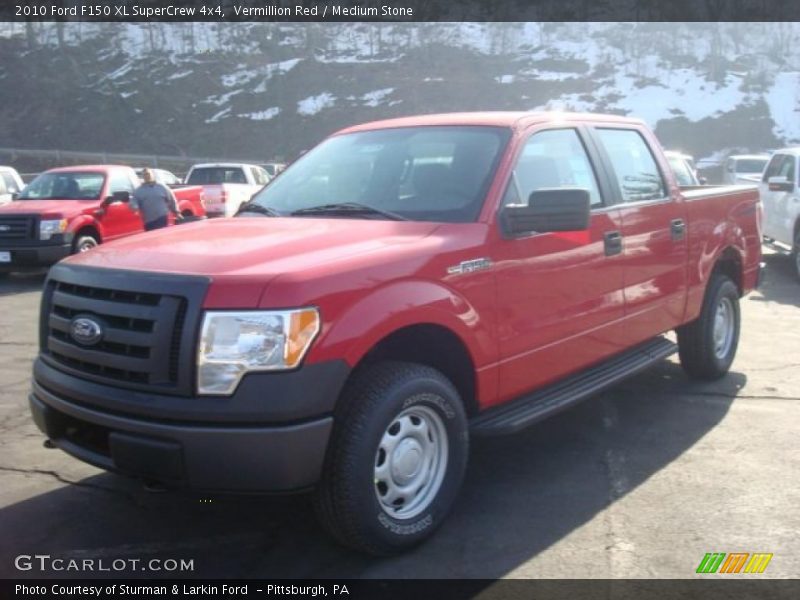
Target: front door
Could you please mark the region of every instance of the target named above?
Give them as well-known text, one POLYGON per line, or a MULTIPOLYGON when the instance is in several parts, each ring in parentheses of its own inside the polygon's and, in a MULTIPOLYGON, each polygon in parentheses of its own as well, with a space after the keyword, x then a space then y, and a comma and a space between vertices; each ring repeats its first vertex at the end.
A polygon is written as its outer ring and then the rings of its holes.
POLYGON ((501 240, 495 252, 498 292, 499 390, 498 401, 503 401, 586 366, 620 350, 617 330, 624 314, 621 246, 618 242, 621 226, 619 210, 607 203, 607 181, 598 179, 584 135, 578 128, 537 130, 524 142, 504 196, 503 205, 525 203, 533 191, 544 188, 579 187, 589 190, 593 210, 588 231, 533 234, 521 238, 501 240))
MULTIPOLYGON (((140 216, 131 209, 129 203, 123 202, 109 203, 105 208, 105 213, 102 218, 102 223, 106 241, 132 234, 143 230, 143 225, 140 216)), ((120 170, 111 172, 108 186, 107 197, 116 192, 125 191, 132 195, 135 189, 135 185, 128 172, 120 170)))
POLYGON ((793 225, 792 216, 799 210, 793 205, 798 202, 796 156, 788 154, 776 154, 771 159, 764 173, 760 187, 760 192, 764 212, 763 235, 787 244, 792 244, 793 225), (783 177, 792 185, 792 191, 773 191, 769 189, 769 181, 770 177, 783 177))

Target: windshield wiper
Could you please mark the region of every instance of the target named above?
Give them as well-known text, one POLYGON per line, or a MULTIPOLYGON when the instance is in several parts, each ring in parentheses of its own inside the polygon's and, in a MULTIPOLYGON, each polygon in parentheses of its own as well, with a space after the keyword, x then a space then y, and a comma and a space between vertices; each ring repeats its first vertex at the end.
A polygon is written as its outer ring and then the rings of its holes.
POLYGON ((370 215, 378 215, 393 220, 404 221, 408 220, 407 218, 392 212, 379 209, 366 205, 355 202, 346 202, 344 203, 334 203, 304 208, 296 210, 291 213, 292 216, 301 215, 326 214, 338 215, 351 215, 355 214, 370 215))
POLYGON ((282 216, 279 212, 269 207, 263 206, 253 201, 249 201, 242 204, 237 211, 236 215, 246 212, 252 212, 261 214, 272 217, 278 217, 282 216))

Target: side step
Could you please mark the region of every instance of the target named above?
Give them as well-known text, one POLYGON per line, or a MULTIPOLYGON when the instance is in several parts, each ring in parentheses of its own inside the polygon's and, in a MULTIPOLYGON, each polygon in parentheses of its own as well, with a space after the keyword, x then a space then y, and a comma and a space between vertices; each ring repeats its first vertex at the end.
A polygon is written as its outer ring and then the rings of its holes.
POLYGON ((554 413, 564 409, 621 381, 661 360, 677 352, 677 345, 662 337, 657 337, 611 358, 595 366, 508 403, 488 409, 470 421, 471 434, 480 436, 512 434, 554 413))

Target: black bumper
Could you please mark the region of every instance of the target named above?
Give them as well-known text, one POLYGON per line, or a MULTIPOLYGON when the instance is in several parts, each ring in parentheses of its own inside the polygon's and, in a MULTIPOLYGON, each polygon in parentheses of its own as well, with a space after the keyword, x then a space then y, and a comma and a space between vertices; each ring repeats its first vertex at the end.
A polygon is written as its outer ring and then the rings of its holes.
POLYGON ((209 491, 252 492, 278 492, 308 489, 319 479, 333 421, 331 414, 338 394, 349 372, 345 364, 337 362, 309 365, 295 372, 278 374, 252 374, 246 377, 236 394, 230 398, 164 397, 139 393, 89 382, 60 372, 40 361, 36 361, 30 405, 35 423, 59 448, 84 461, 104 469, 163 483, 169 486, 209 491), (309 414, 299 418, 296 412, 290 413, 294 420, 272 418, 268 421, 251 409, 255 406, 290 406, 293 400, 309 414), (107 401, 105 407, 97 394, 105 391, 107 401), (184 406, 179 413, 174 407, 179 403, 184 406), (189 418, 196 402, 194 417, 189 418), (251 385, 243 386, 249 378, 251 385))
POLYGON ((8 272, 49 266, 70 255, 72 250, 71 244, 65 244, 41 246, 23 247, 4 247, 0 241, 0 251, 8 251, 11 255, 11 262, 4 262, 0 263, 0 271, 8 272))

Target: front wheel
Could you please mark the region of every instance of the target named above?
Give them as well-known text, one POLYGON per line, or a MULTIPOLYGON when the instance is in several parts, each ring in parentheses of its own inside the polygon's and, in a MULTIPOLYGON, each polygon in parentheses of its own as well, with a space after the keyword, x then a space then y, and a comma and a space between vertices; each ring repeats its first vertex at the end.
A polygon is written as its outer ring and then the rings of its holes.
POLYGON ((321 523, 332 535, 345 545, 373 555, 389 555, 411 548, 426 539, 443 521, 457 496, 465 471, 468 452, 468 435, 466 415, 458 393, 450 381, 439 372, 427 366, 400 362, 385 362, 365 369, 356 375, 346 389, 334 416, 335 423, 322 477, 315 496, 315 504, 321 523))
POLYGON ((700 316, 694 321, 677 329, 680 361, 683 368, 689 376, 696 379, 711 380, 718 379, 727 373, 734 359, 738 345, 740 330, 740 315, 738 287, 726 275, 713 275, 707 289, 700 316))
POLYGON ((90 235, 84 235, 77 238, 73 246, 73 254, 76 254, 86 252, 90 250, 98 245, 98 241, 94 236, 90 235))

